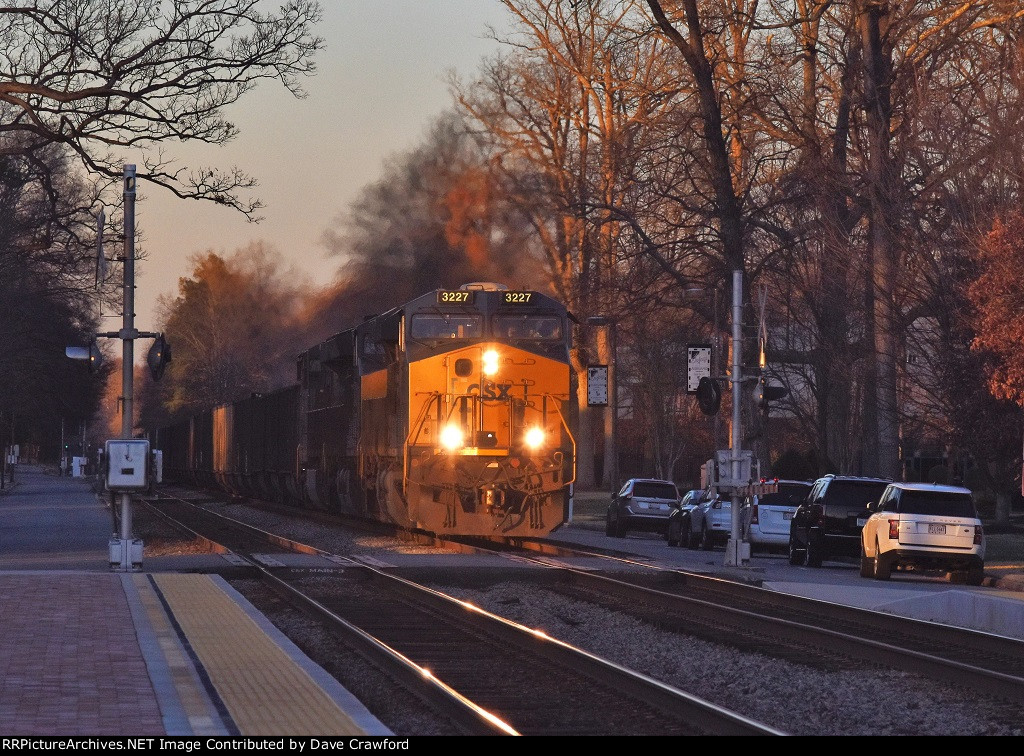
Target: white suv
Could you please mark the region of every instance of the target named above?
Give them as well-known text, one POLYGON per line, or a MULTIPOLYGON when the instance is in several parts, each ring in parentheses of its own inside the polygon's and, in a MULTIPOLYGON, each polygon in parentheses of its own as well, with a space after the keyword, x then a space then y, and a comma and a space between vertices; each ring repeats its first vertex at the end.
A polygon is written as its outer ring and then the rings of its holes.
POLYGON ((741 522, 742 528, 753 550, 785 549, 789 545, 791 521, 798 506, 805 501, 813 485, 813 481, 775 480, 776 491, 771 493, 757 494, 745 497, 741 514, 741 522))
POLYGON ((985 540, 981 521, 978 517, 970 490, 962 487, 920 483, 891 483, 858 521, 864 523, 861 535, 861 576, 887 580, 893 570, 941 570, 949 573, 949 581, 981 586, 984 578, 985 540))

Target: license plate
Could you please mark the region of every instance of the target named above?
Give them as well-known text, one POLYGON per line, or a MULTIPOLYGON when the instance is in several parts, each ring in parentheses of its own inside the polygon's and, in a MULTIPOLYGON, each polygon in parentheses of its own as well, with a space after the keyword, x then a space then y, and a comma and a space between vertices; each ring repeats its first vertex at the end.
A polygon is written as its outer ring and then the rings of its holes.
POLYGON ((866 525, 867 519, 865 518, 858 518, 857 521, 857 526, 859 527, 863 527, 866 525))
POLYGON ((933 534, 944 535, 946 531, 946 526, 943 524, 929 524, 928 529, 928 534, 933 534))
POLYGON ((791 520, 793 517, 794 513, 792 512, 787 511, 783 513, 783 516, 784 520, 791 520))

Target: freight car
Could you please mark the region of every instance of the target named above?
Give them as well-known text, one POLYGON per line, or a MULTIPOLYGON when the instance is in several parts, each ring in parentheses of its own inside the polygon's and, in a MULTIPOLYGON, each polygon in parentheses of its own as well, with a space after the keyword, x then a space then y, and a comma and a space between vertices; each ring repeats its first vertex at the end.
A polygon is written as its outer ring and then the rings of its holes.
POLYGON ((220 488, 236 494, 351 515, 433 533, 514 538, 544 536, 568 521, 575 466, 576 381, 570 363, 571 315, 561 303, 539 292, 511 290, 501 284, 477 283, 454 290, 435 290, 338 334, 300 354, 297 361, 297 385, 209 410, 152 434, 153 447, 163 451, 164 478, 220 488))

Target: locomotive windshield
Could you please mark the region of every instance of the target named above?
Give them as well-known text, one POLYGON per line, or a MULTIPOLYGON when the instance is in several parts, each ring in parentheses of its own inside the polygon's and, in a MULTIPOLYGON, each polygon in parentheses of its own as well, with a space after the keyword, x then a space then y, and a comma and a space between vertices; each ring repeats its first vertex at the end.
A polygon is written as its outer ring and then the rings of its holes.
POLYGON ((431 314, 417 313, 412 316, 411 331, 412 337, 416 339, 460 339, 477 338, 482 335, 483 327, 483 320, 481 315, 447 314, 431 314))
POLYGON ((501 315, 494 317, 493 323, 495 336, 502 338, 548 340, 562 340, 562 319, 556 316, 536 315, 501 315))

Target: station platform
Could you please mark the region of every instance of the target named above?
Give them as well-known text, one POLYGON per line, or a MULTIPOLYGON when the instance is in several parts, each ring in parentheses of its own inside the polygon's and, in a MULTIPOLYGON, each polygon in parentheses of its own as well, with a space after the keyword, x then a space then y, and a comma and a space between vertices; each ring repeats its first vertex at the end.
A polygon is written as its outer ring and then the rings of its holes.
POLYGON ((239 736, 379 736, 392 734, 350 693, 309 659, 219 576, 198 574, 24 572, 0 572, 0 735, 239 736))
POLYGON ((15 483, 0 494, 0 736, 367 736, 393 735, 349 691, 313 662, 219 575, 172 571, 110 572, 108 558, 111 518, 86 482, 20 466, 15 483))

